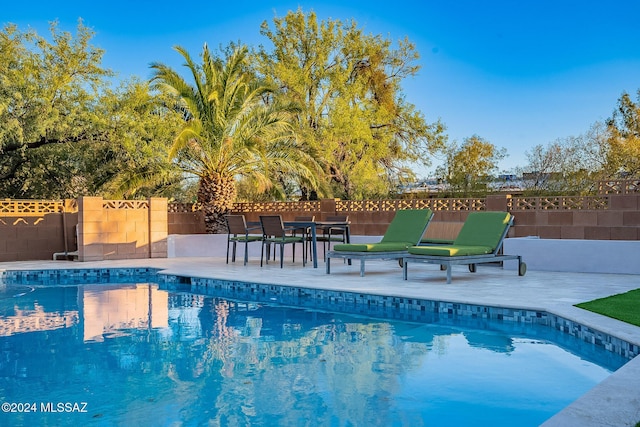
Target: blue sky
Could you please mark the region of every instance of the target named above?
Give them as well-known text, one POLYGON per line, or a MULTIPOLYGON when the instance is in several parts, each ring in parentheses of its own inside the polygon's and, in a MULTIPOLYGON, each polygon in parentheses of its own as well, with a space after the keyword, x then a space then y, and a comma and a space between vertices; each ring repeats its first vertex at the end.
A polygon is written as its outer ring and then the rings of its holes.
MULTIPOLYGON (((450 139, 460 141, 475 134, 506 150, 509 155, 500 165, 502 171, 526 164, 525 152, 539 144, 545 145, 557 139, 582 134, 594 123, 610 116, 620 95, 625 91, 634 95, 640 88, 640 33, 637 22, 640 11, 640 0, 596 0, 487 0, 357 1, 280 2, 264 0, 231 2, 209 1, 182 2, 159 0, 66 1, 56 2, 35 0, 28 2, 7 2, 0 11, 0 23, 17 23, 22 30, 32 26, 41 35, 48 35, 48 22, 58 20, 62 30, 74 31, 79 17, 97 32, 93 44, 106 50, 103 63, 124 78, 134 75, 144 79, 150 76, 149 63, 158 61, 180 68, 180 57, 171 49, 175 45, 185 46, 195 57, 205 42, 214 47, 237 41, 256 46, 269 42, 259 34, 260 24, 265 20, 271 23, 274 16, 282 17, 290 10, 315 11, 320 19, 355 20, 366 33, 380 34, 394 41, 408 36, 421 55, 419 75, 403 84, 406 99, 417 107, 430 122, 440 118, 445 124, 450 139)), ((418 169, 420 175, 429 175, 428 169, 418 169)))

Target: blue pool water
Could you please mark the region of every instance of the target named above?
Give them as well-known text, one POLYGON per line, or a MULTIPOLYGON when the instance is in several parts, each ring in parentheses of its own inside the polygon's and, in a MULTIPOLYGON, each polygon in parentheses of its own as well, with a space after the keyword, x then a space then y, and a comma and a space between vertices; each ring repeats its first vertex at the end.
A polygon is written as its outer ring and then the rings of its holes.
POLYGON ((248 302, 172 289, 152 283, 37 285, 24 283, 0 285, 0 400, 3 404, 0 425, 8 425, 265 426, 364 426, 539 425, 624 364, 626 360, 601 349, 562 336, 542 326, 514 326, 512 322, 488 322, 443 315, 434 316, 430 323, 407 322, 258 302, 248 302))

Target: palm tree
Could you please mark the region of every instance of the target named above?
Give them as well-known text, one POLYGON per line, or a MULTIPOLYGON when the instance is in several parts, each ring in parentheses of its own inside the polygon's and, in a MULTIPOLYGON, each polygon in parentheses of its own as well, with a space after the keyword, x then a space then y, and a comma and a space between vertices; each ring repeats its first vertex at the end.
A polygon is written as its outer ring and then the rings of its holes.
POLYGON ((248 49, 244 46, 237 47, 223 59, 212 56, 205 43, 202 54, 202 65, 195 64, 186 50, 181 47, 174 48, 185 58, 185 65, 191 73, 194 82, 191 86, 175 71, 168 66, 158 63, 152 63, 154 87, 177 97, 186 121, 170 148, 169 157, 180 166, 183 171, 198 176, 197 198, 204 211, 206 230, 211 233, 225 231, 224 215, 232 208, 237 195, 236 180, 244 177, 250 179, 262 192, 274 186, 274 172, 289 172, 315 183, 314 176, 306 165, 313 164, 312 160, 299 149, 290 121, 297 108, 279 103, 273 90, 260 82, 247 68, 248 49))

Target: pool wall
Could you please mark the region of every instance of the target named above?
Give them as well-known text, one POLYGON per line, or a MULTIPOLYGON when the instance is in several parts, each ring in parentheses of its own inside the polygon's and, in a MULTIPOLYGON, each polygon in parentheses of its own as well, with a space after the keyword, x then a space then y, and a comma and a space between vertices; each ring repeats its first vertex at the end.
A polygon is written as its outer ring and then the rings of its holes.
POLYGON ((411 298, 315 289, 300 287, 182 276, 161 274, 156 268, 96 268, 84 269, 7 270, 0 273, 0 280, 12 283, 34 283, 44 285, 60 283, 66 284, 81 283, 125 283, 151 281, 157 282, 167 290, 199 293, 251 301, 274 303, 344 312, 409 321, 425 322, 433 319, 434 314, 443 314, 465 318, 514 322, 518 324, 532 324, 543 325, 619 355, 629 360, 640 354, 640 346, 590 327, 543 310, 532 310, 509 307, 498 307, 411 298))
MULTIPOLYGON (((640 241, 564 239, 542 239, 534 237, 528 238, 509 238, 504 240, 504 253, 521 255, 530 271, 550 271, 594 273, 640 274, 640 265, 637 261, 637 255, 640 251, 640 241)), ((517 270, 517 262, 506 261, 505 269, 517 270)))

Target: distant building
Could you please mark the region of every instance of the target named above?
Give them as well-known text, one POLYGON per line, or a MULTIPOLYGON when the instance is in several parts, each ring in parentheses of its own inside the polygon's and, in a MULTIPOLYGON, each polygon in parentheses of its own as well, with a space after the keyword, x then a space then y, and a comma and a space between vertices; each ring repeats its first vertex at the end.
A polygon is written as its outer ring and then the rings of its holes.
POLYGON ((498 180, 504 181, 508 182, 517 181, 518 179, 517 175, 513 174, 500 174, 502 175, 498 175, 498 180))

